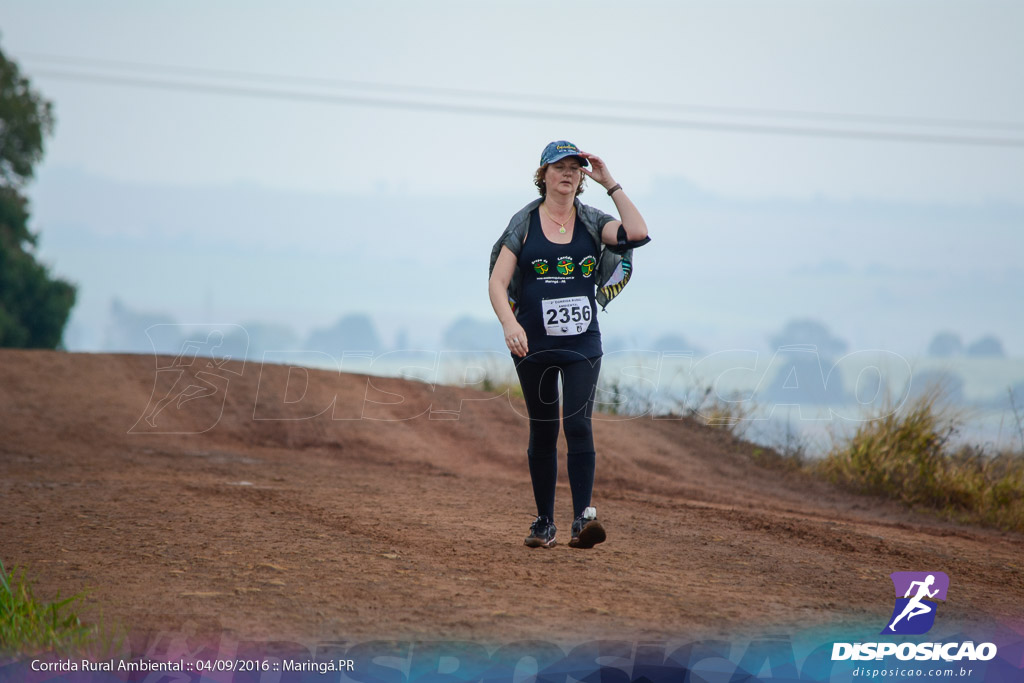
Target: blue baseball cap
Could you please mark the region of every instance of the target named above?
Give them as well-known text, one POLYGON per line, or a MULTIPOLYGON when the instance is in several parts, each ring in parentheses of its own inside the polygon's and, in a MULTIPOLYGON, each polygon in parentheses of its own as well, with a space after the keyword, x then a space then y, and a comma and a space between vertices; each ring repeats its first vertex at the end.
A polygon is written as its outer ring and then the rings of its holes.
POLYGON ((550 142, 543 150, 540 161, 540 166, 552 163, 570 156, 575 156, 579 158, 581 166, 586 167, 590 165, 585 157, 580 156, 580 151, 577 146, 565 140, 550 142))

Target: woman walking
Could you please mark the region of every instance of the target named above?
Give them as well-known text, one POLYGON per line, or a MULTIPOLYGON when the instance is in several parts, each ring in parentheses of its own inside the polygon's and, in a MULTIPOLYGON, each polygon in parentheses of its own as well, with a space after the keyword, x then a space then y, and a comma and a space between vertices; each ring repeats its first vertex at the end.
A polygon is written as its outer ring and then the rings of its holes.
POLYGON ((529 547, 555 546, 554 502, 558 470, 559 398, 558 379, 562 379, 562 417, 567 445, 567 466, 573 505, 570 547, 590 548, 606 539, 606 532, 591 504, 595 467, 595 455, 591 419, 602 354, 597 305, 603 307, 623 289, 632 272, 632 249, 650 241, 645 221, 601 159, 564 140, 546 145, 533 181, 541 196, 516 213, 492 250, 490 262, 489 298, 500 322, 520 380, 530 420, 528 460, 538 514, 524 543, 529 547), (621 220, 578 201, 587 177, 602 186, 613 199, 621 220))

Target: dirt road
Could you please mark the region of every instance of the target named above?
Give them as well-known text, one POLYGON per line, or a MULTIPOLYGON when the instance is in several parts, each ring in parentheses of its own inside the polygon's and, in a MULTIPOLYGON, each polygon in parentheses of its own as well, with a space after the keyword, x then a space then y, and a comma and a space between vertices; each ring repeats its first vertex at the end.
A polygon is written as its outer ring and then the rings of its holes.
POLYGON ((89 590, 87 602, 132 630, 180 628, 252 638, 364 638, 583 639, 594 637, 666 638, 862 622, 880 631, 893 606, 892 571, 945 571, 952 583, 942 616, 962 624, 1024 617, 1024 554, 1021 536, 947 523, 876 500, 847 494, 798 474, 759 467, 751 457, 753 446, 687 420, 599 417, 595 423, 598 458, 595 504, 610 533, 608 542, 588 552, 566 547, 571 509, 563 462, 556 519, 562 544, 550 550, 524 548, 522 541, 534 516, 525 453, 528 426, 521 402, 506 397, 413 382, 247 363, 172 365, 173 358, 0 350, 0 557, 7 566, 26 567, 40 597, 89 590))

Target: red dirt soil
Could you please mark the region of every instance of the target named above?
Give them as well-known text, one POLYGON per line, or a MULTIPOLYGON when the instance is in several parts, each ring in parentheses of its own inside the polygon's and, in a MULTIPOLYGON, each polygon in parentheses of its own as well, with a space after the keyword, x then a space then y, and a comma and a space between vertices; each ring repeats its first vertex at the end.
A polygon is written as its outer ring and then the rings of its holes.
POLYGON ((7 567, 25 567, 39 598, 88 590, 86 606, 135 632, 186 628, 247 638, 463 638, 495 642, 534 637, 580 641, 592 637, 673 638, 862 623, 878 632, 893 609, 892 571, 945 571, 952 582, 941 616, 965 624, 1022 619, 1024 587, 1021 535, 956 525, 876 499, 849 494, 795 472, 756 465, 754 446, 688 420, 594 416, 598 457, 594 502, 608 531, 609 541, 587 552, 566 547, 571 510, 563 457, 556 514, 560 544, 552 549, 528 549, 521 544, 534 514, 525 451, 529 427, 521 400, 481 392, 394 379, 236 362, 217 366, 204 359, 176 370, 170 357, 0 350, 0 557, 7 567), (173 384, 184 396, 145 421, 173 384))

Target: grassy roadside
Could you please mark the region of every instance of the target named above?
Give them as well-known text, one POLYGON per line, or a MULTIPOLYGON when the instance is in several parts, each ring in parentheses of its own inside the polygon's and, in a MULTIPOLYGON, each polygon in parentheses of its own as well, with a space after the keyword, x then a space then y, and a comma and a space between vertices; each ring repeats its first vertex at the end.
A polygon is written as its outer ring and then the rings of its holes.
POLYGON ((0 560, 0 654, 18 656, 52 652, 60 654, 111 653, 119 648, 121 639, 102 623, 92 624, 83 623, 75 610, 86 594, 80 593, 61 599, 59 592, 52 602, 41 601, 36 598, 23 569, 7 571, 0 560))
MULTIPOLYGON (((864 419, 851 437, 835 440, 827 453, 809 454, 807 445, 798 436, 775 448, 757 445, 750 450, 752 460, 762 466, 801 472, 855 492, 899 501, 911 508, 930 511, 951 520, 1024 533, 1024 431, 1023 418, 1015 411, 1021 436, 1020 448, 999 450, 958 442, 956 436, 969 421, 965 414, 949 407, 942 386, 937 386, 901 406, 884 406, 864 419)), ((748 400, 723 400, 708 388, 697 388, 677 402, 677 413, 707 426, 723 429, 742 441, 756 408, 748 400)), ((613 384, 605 388, 612 397, 611 412, 640 415, 653 414, 656 403, 652 397, 625 386, 613 384)))
POLYGON ((1007 450, 991 453, 981 446, 957 444, 954 438, 963 422, 963 416, 944 406, 942 390, 935 388, 896 410, 890 407, 864 421, 850 439, 836 444, 823 459, 805 464, 811 472, 845 488, 897 500, 911 507, 930 509, 949 519, 1024 533, 1024 452, 1007 450))

